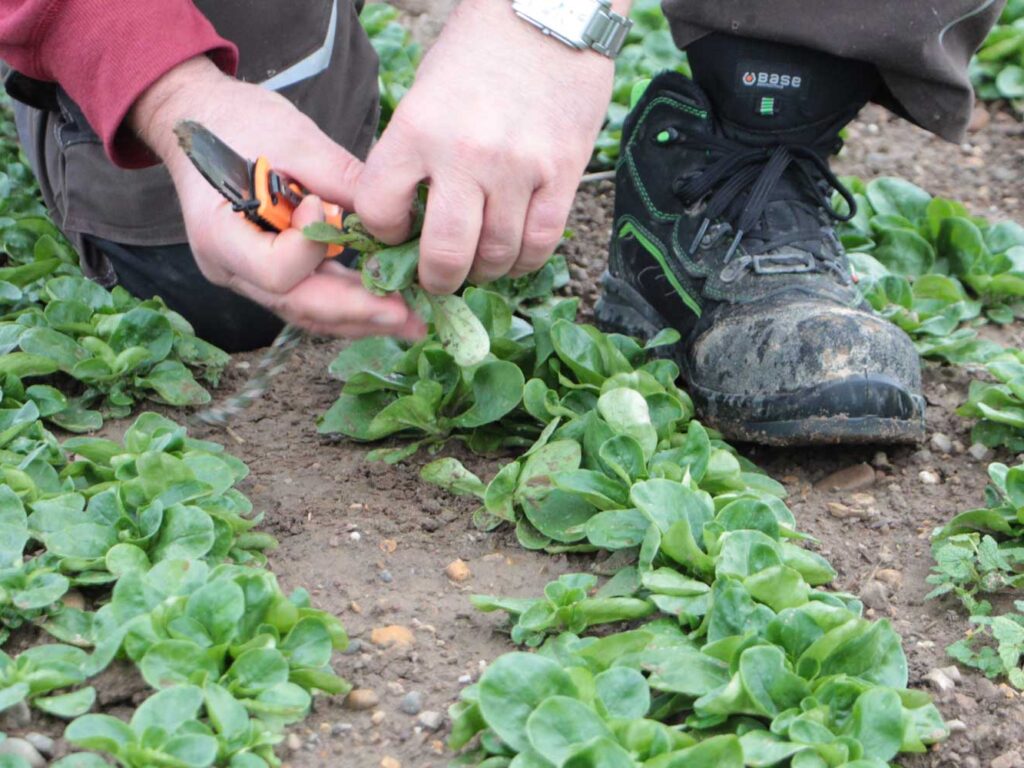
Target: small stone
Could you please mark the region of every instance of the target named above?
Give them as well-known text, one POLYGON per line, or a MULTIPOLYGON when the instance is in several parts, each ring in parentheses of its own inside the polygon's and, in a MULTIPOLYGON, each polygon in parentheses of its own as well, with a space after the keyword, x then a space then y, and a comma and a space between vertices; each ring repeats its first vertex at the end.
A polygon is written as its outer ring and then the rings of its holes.
POLYGON ((302 748, 302 740, 297 733, 291 733, 287 736, 286 745, 288 750, 294 752, 302 748))
POLYGON ((472 574, 467 564, 461 559, 456 559, 449 564, 445 569, 445 573, 450 580, 457 582, 463 582, 469 579, 472 574))
POLYGON ((958 685, 962 683, 963 678, 961 672, 958 667, 954 665, 940 668, 938 669, 947 676, 953 683, 958 685))
POLYGON ((937 473, 931 470, 922 470, 918 475, 920 481, 926 485, 938 485, 941 481, 941 479, 937 473))
POLYGON ((423 519, 420 525, 423 530, 429 532, 436 532, 441 526, 441 522, 435 518, 431 517, 423 519))
POLYGON ((8 738, 0 743, 0 755, 9 755, 19 757, 26 762, 33 768, 42 768, 47 764, 46 760, 33 745, 24 739, 18 738, 8 738))
POLYGON ((389 694, 395 696, 402 696, 405 692, 404 686, 400 682, 394 681, 389 681, 386 685, 389 694))
POLYGON ((861 591, 861 599, 866 607, 876 610, 883 610, 889 605, 889 594, 885 585, 878 581, 871 580, 861 591))
POLYGON ((49 758, 53 756, 55 752, 56 744, 53 739, 43 734, 33 732, 25 734, 24 739, 45 757, 49 758))
POLYGON ((65 593, 61 600, 62 604, 67 607, 79 610, 85 610, 85 599, 82 593, 77 590, 73 589, 65 593))
POLYGON ((934 454, 926 448, 922 448, 911 455, 911 462, 918 464, 930 464, 934 462, 934 454))
POLYGON ((952 440, 946 435, 942 433, 934 433, 930 442, 931 448, 942 454, 947 454, 951 453, 953 446, 952 440))
POLYGON ((0 730, 7 732, 13 730, 18 730, 26 728, 31 722, 32 716, 31 712, 25 700, 22 700, 12 706, 4 710, 0 714, 0 730))
POLYGON ((875 579, 885 584, 893 589, 897 589, 901 586, 903 577, 901 571, 894 569, 881 569, 875 573, 875 579))
POLYGON ((992 455, 992 450, 986 446, 980 443, 973 443, 968 449, 968 454, 977 461, 981 462, 989 459, 992 455))
POLYGON ((980 696, 987 699, 994 699, 1001 696, 1001 693, 996 685, 991 681, 988 678, 980 677, 977 682, 977 689, 980 696))
POLYGON ((887 468, 891 466, 888 456, 885 452, 879 451, 874 456, 872 460, 872 465, 876 468, 887 468))
POLYGON ((924 676, 924 679, 929 681, 938 692, 943 694, 952 691, 955 687, 955 683, 945 672, 937 668, 932 670, 924 676))
POLYGON ((353 724, 346 722, 338 722, 333 725, 331 729, 331 736, 338 737, 350 733, 353 729, 353 724))
POLYGON ((865 463, 861 463, 844 468, 831 474, 816 483, 814 489, 821 491, 845 491, 849 492, 867 489, 875 483, 875 471, 871 466, 865 463))
POLYGON ((389 756, 385 756, 385 757, 381 759, 380 768, 401 768, 401 764, 400 761, 393 757, 389 756))
POLYGON ((991 768, 1024 768, 1024 758, 1018 750, 1011 750, 994 758, 991 762, 991 768))
POLYGON ((387 583, 393 583, 393 577, 391 573, 387 570, 383 570, 378 573, 378 577, 382 582, 387 583))
POLYGON ((345 707, 352 710, 368 710, 378 705, 379 701, 379 697, 377 693, 371 689, 363 688, 356 688, 349 693, 344 702, 345 707))
POLYGON ((989 124, 991 120, 991 114, 985 106, 981 104, 977 104, 972 112, 967 129, 969 133, 976 133, 985 129, 989 124))
POLYGON ((399 708, 403 713, 410 715, 417 715, 422 711, 424 700, 424 695, 418 691, 411 691, 405 695, 400 703, 399 708))
POLYGON ((349 537, 351 541, 356 542, 361 541, 362 535, 359 531, 353 531, 349 533, 349 537))
POLYGON ((967 725, 962 720, 955 719, 953 720, 948 720, 946 724, 952 734, 967 732, 967 725))
POLYGON ((436 731, 440 729, 444 722, 444 715, 439 712, 431 710, 424 710, 417 718, 418 723, 428 730, 432 731, 436 731))
POLYGON ((388 647, 397 646, 401 648, 412 647, 415 643, 415 636, 409 628, 399 625, 389 625, 391 626, 379 627, 372 630, 370 640, 375 645, 383 647, 388 647))
POLYGON ((388 554, 393 554, 397 549, 397 541, 393 539, 384 539, 379 545, 380 550, 388 554))
POLYGON ((376 726, 378 726, 382 724, 386 718, 385 712, 382 710, 377 710, 372 713, 371 719, 371 723, 376 726))
POLYGON ((466 685, 470 684, 472 681, 472 676, 468 674, 464 674, 459 677, 457 681, 459 684, 466 685))

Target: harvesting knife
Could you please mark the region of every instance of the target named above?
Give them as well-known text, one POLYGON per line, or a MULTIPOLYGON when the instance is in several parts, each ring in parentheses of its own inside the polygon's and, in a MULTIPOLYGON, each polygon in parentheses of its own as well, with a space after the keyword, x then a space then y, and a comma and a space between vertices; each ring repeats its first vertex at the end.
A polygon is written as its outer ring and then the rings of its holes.
MULTIPOLYGON (((180 146, 204 178, 232 204, 232 208, 266 231, 281 232, 290 226, 293 213, 307 193, 300 185, 273 170, 265 157, 260 156, 254 161, 243 158, 214 134, 198 122, 187 120, 178 123, 175 128, 180 146)), ((342 228, 343 211, 337 204, 323 203, 326 223, 342 228)), ((342 254, 343 247, 331 244, 327 252, 328 259, 342 254)))

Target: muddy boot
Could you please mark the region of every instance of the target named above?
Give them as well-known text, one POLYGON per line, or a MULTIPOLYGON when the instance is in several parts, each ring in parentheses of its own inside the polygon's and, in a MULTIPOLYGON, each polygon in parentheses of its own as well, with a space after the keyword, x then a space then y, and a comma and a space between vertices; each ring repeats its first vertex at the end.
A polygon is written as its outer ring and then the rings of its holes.
POLYGON ((902 331, 871 312, 860 296, 843 249, 832 227, 856 202, 828 167, 828 158, 840 148, 839 132, 879 87, 876 72, 866 65, 798 48, 715 35, 688 50, 698 84, 673 72, 655 78, 638 99, 624 127, 609 264, 596 316, 604 326, 644 337, 671 326, 683 335, 676 354, 700 416, 730 438, 779 445, 868 442, 914 442, 923 436, 924 399, 920 394, 920 362, 912 342, 902 331), (830 204, 834 192, 847 203, 838 210, 830 204))

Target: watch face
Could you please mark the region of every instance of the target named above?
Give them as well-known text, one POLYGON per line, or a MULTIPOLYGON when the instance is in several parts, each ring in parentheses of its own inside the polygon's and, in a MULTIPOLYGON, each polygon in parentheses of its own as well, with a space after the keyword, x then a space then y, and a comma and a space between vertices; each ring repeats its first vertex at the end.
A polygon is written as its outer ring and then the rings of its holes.
POLYGON ((583 33, 598 8, 596 0, 517 0, 513 5, 514 9, 535 23, 556 33, 560 36, 577 43, 583 44, 583 33))

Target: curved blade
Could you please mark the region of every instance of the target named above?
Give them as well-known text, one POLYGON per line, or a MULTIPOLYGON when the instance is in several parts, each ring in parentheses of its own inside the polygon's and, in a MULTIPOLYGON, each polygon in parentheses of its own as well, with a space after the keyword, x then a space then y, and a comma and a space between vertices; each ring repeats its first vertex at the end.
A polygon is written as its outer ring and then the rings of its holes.
POLYGON ((189 120, 179 121, 174 130, 181 147, 204 178, 238 209, 244 210, 254 199, 252 187, 252 163, 239 155, 200 123, 189 120))

